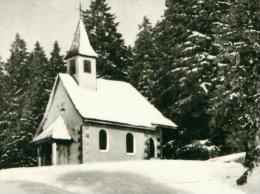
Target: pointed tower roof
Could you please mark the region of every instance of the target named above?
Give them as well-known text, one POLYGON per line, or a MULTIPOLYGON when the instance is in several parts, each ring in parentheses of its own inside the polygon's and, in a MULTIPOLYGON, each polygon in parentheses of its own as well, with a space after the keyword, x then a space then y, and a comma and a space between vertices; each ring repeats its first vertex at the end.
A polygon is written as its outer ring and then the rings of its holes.
POLYGON ((74 38, 71 47, 69 51, 65 57, 65 59, 78 55, 81 55, 91 57, 98 57, 97 53, 95 52, 90 43, 85 27, 81 18, 80 19, 77 26, 76 32, 74 34, 74 38))

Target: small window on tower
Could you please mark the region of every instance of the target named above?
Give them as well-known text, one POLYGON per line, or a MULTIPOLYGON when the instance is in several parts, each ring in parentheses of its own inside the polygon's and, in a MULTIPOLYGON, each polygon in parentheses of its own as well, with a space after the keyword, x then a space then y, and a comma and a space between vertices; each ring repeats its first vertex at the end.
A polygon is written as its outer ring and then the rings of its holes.
POLYGON ((91 73, 91 62, 88 60, 84 60, 84 72, 89 73, 91 73))
POLYGON ((75 64, 75 59, 71 59, 73 60, 70 60, 70 74, 72 74, 72 75, 76 73, 75 64))

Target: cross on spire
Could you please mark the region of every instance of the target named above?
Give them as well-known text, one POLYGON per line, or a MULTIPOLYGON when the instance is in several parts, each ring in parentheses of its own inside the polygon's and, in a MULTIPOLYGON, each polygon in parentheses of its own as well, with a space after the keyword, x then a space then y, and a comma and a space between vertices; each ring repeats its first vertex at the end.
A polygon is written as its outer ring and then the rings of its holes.
POLYGON ((82 9, 81 6, 81 2, 79 2, 79 18, 81 18, 82 9))

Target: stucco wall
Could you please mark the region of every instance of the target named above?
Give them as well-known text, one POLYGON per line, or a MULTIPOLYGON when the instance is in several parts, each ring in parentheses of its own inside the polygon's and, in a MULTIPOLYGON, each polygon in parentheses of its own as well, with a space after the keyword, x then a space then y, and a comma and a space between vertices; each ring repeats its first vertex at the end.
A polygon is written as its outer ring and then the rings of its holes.
POLYGON ((70 145, 70 150, 69 148, 70 153, 69 156, 68 163, 72 164, 76 164, 81 162, 80 154, 79 150, 80 142, 80 127, 82 124, 82 120, 80 116, 76 110, 75 109, 61 81, 59 83, 56 90, 47 118, 43 126, 43 130, 47 129, 57 118, 61 115, 65 121, 68 128, 71 136, 73 137, 73 141, 70 145), (64 110, 63 112, 60 111, 61 107, 65 109, 64 110))
POLYGON ((160 143, 160 135, 159 131, 151 131, 145 130, 131 129, 101 125, 95 125, 84 125, 83 130, 83 163, 87 162, 104 161, 130 160, 139 160, 147 158, 147 141, 149 138, 153 138, 155 145, 155 156, 157 157, 160 152, 160 147, 158 147, 160 143), (102 129, 107 132, 108 140, 108 151, 103 151, 99 150, 99 131, 102 129), (132 133, 134 137, 134 145, 135 149, 134 154, 126 154, 126 137, 127 133, 132 133))

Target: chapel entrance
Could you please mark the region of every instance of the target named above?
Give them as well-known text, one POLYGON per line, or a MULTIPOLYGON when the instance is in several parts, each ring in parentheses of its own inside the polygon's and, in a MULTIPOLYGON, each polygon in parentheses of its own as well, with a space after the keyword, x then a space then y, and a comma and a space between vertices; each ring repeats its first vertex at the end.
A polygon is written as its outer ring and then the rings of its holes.
POLYGON ((155 148, 154 141, 151 137, 149 140, 149 159, 152 158, 156 157, 155 156, 155 148))
POLYGON ((63 144, 57 143, 57 165, 62 165, 69 164, 69 158, 70 152, 69 145, 67 144, 63 144))

